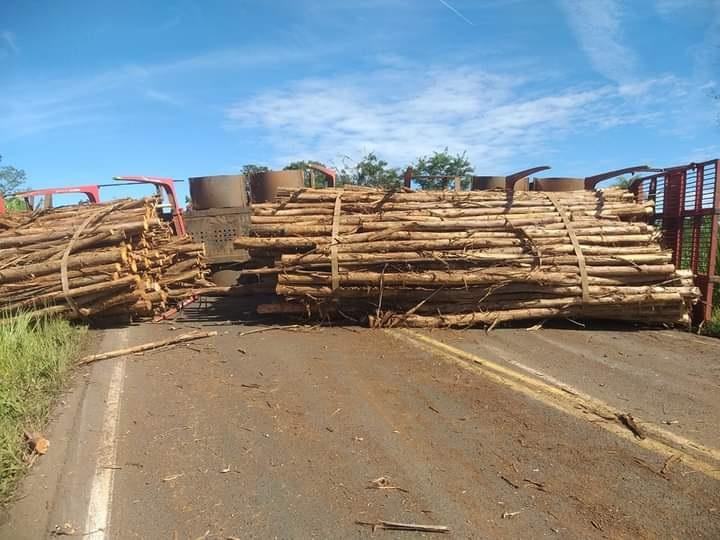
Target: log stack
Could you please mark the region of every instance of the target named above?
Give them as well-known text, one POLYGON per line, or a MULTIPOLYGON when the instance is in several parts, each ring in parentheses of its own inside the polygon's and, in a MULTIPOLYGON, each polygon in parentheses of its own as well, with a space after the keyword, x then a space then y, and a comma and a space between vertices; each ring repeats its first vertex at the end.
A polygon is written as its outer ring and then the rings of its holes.
POLYGON ((250 249, 254 268, 245 271, 276 280, 276 301, 258 306, 259 313, 293 313, 364 321, 373 326, 458 327, 495 324, 515 320, 557 318, 606 319, 676 324, 689 324, 689 306, 699 297, 690 272, 678 270, 671 263, 671 254, 660 247, 657 230, 646 222, 653 212, 652 201, 637 203, 631 193, 615 188, 601 190, 552 193, 494 190, 469 192, 393 191, 348 189, 280 189, 276 202, 253 205, 252 234, 235 240, 236 247, 250 249))
POLYGON ((186 238, 174 237, 168 225, 157 217, 156 199, 122 200, 104 204, 68 206, 28 213, 8 214, 0 222, 0 316, 23 311, 34 311, 40 314, 56 314, 72 319, 92 319, 114 316, 147 317, 165 310, 169 302, 186 297, 193 285, 204 276, 204 247, 186 238))

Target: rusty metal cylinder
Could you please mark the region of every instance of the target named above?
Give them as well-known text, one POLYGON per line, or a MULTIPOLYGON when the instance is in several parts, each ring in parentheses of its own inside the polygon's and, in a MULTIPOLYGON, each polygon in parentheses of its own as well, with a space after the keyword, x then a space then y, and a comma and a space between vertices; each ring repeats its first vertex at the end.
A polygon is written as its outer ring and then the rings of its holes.
POLYGON ((274 200, 279 187, 300 188, 304 187, 304 172, 301 170, 285 170, 283 171, 271 171, 253 174, 251 178, 251 186, 252 202, 259 203, 270 202, 274 200))
POLYGON ((534 178, 533 183, 533 190, 536 191, 559 192, 584 190, 584 178, 566 177, 548 177, 546 178, 534 178))
POLYGON ((248 206, 248 194, 246 177, 242 175, 219 175, 215 176, 195 177, 189 178, 189 189, 193 210, 203 210, 217 208, 235 208, 248 206))
MULTIPOLYGON (((475 191, 479 190, 498 189, 496 188, 505 189, 506 185, 507 176, 472 176, 471 190, 475 191)), ((529 187, 529 183, 528 178, 523 178, 514 183, 513 191, 528 191, 529 187)))

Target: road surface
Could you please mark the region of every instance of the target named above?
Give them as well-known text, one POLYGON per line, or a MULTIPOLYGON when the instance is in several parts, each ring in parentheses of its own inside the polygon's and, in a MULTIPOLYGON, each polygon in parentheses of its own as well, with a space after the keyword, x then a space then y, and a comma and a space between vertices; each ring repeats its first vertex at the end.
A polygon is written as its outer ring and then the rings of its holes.
POLYGON ((47 538, 57 526, 91 539, 364 538, 418 538, 438 536, 430 533, 381 531, 362 524, 380 520, 448 526, 455 538, 720 538, 720 342, 675 331, 588 330, 567 328, 443 331, 373 330, 358 328, 293 328, 242 334, 259 328, 191 312, 179 321, 94 332, 90 349, 98 351, 141 343, 197 328, 218 330, 217 337, 143 355, 107 361, 80 370, 49 431, 52 447, 22 486, 22 499, 1 517, 0 538, 17 540, 47 538), (372 481, 384 477, 389 489, 378 489, 372 481))

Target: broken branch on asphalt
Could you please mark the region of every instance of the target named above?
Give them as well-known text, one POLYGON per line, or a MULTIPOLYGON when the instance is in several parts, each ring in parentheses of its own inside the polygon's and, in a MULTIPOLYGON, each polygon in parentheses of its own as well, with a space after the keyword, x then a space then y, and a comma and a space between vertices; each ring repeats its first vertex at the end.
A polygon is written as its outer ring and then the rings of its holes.
POLYGON ((389 478, 384 476, 378 478, 370 481, 370 485, 366 487, 369 489, 394 490, 400 491, 405 493, 409 493, 408 490, 401 487, 392 485, 389 478))
POLYGON ((373 528, 373 532, 377 529, 404 531, 426 532, 435 533, 446 533, 450 532, 450 528, 446 526, 430 525, 408 523, 392 522, 383 520, 379 520, 376 522, 372 522, 356 521, 356 524, 370 526, 373 528))
POLYGON ((238 333, 238 336, 244 336, 252 334, 275 330, 289 330, 299 328, 303 325, 296 324, 291 325, 283 326, 276 326, 254 329, 238 333))
POLYGON ((99 361, 161 348, 190 341, 216 336, 218 335, 217 331, 209 331, 211 332, 194 333, 190 333, 163 340, 147 343, 128 348, 120 349, 98 354, 86 356, 79 361, 79 365, 84 365, 99 361))

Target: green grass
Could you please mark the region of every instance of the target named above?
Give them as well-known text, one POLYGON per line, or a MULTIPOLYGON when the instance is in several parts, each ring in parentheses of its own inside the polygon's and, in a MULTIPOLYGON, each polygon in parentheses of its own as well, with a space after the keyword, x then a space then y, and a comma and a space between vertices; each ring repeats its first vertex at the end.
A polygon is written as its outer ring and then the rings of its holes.
POLYGON ((706 321, 702 327, 702 334, 715 337, 720 337, 720 305, 714 308, 711 319, 706 321))
POLYGON ((34 319, 28 315, 20 315, 16 317, 0 319, 0 503, 7 502, 27 466, 26 444, 23 435, 24 431, 39 431, 44 428, 54 400, 62 389, 70 368, 79 348, 84 329, 59 319, 34 319))

